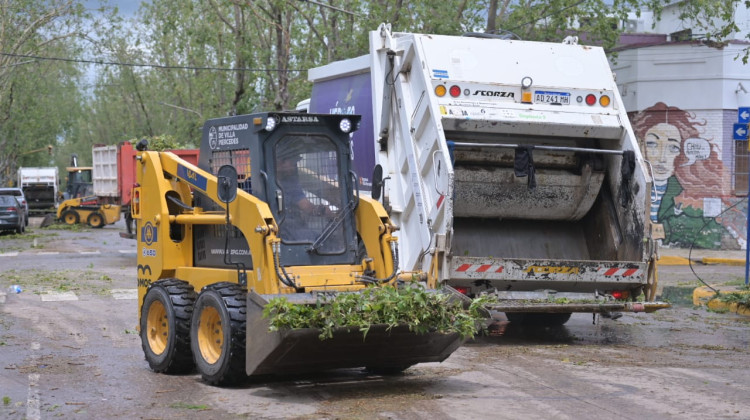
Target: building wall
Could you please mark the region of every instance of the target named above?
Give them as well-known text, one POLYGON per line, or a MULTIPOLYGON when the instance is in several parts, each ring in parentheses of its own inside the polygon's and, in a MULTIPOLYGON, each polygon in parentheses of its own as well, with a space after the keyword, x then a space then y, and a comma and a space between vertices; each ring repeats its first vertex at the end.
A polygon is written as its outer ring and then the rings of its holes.
POLYGON ((737 107, 750 105, 750 95, 738 87, 750 90, 750 71, 735 56, 745 45, 731 44, 721 50, 689 42, 685 43, 664 43, 654 46, 624 49, 613 66, 623 99, 644 155, 653 169, 655 190, 652 194, 651 222, 663 225, 665 233, 663 245, 684 247, 691 246, 715 249, 737 249, 746 247, 747 202, 743 199, 747 190, 746 177, 736 186, 738 170, 747 172, 747 149, 744 142, 738 146, 732 138, 733 123, 737 122, 737 107))

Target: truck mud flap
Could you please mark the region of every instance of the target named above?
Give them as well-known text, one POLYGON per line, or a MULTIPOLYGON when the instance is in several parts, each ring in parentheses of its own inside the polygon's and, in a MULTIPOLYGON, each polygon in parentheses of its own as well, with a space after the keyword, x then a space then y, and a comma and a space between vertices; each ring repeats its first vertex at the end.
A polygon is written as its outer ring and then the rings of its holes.
POLYGON ((269 332, 269 322, 261 316, 267 301, 262 296, 249 291, 248 298, 246 332, 246 374, 251 375, 274 374, 292 374, 333 369, 363 367, 385 370, 399 371, 418 363, 443 361, 459 347, 463 344, 464 340, 457 333, 447 334, 437 333, 417 334, 409 331, 408 327, 399 326, 388 329, 386 325, 373 325, 365 337, 357 328, 341 328, 333 331, 333 337, 323 340, 319 339, 320 329, 298 329, 269 332))

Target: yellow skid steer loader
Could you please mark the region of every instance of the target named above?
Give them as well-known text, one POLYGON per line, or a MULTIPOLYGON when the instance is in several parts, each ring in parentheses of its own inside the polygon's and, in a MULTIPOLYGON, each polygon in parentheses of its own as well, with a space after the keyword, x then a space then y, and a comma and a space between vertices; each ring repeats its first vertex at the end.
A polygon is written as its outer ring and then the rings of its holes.
POLYGON ((113 224, 120 219, 121 206, 110 204, 101 204, 97 196, 92 196, 82 197, 67 199, 59 205, 57 211, 57 219, 68 225, 72 225, 80 223, 85 223, 94 228, 101 228, 109 224, 113 224))
POLYGON ((427 277, 421 273, 399 273, 394 232, 395 228, 381 204, 359 193, 357 176, 351 169, 350 133, 358 127, 360 116, 289 113, 261 113, 208 120, 204 126, 198 167, 168 152, 147 151, 147 143, 137 145, 137 187, 133 189, 132 215, 138 224, 138 258, 139 326, 145 358, 155 372, 183 372, 195 366, 205 381, 214 384, 229 384, 249 375, 292 373, 335 368, 365 367, 386 372, 400 371, 418 363, 444 360, 464 342, 458 333, 431 332, 419 335, 402 326, 373 325, 364 337, 357 327, 335 329, 332 338, 321 340, 318 328, 269 330, 269 320, 263 317, 263 309, 272 298, 284 296, 293 304, 321 305, 321 296, 359 292, 372 283, 385 287, 427 277))

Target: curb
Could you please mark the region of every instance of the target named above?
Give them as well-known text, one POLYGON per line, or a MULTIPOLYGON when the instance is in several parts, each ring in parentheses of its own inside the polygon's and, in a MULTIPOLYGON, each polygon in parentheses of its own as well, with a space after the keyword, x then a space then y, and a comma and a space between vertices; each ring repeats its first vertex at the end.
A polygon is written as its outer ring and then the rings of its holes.
MULTIPOLYGON (((724 258, 708 257, 704 257, 700 259, 693 259, 691 262, 706 265, 718 265, 745 266, 747 260, 743 259, 724 258)), ((688 258, 676 256, 661 256, 658 261, 658 265, 670 266, 685 265, 689 265, 690 261, 688 258)))
MULTIPOLYGON (((716 292, 706 286, 697 288, 693 290, 693 304, 696 306, 705 306, 710 309, 720 311, 726 311, 736 313, 736 314, 750 317, 750 307, 733 302, 724 302, 716 298, 716 292)), ((722 286, 724 290, 719 290, 719 294, 728 294, 733 293, 750 294, 750 290, 733 286, 722 286)))
POLYGON ((734 266, 743 266, 747 263, 745 259, 720 258, 704 257, 701 262, 707 265, 714 264, 718 264, 734 266))
POLYGON ((658 265, 665 265, 669 266, 676 265, 688 265, 689 261, 687 258, 675 256, 661 256, 658 260, 658 265))

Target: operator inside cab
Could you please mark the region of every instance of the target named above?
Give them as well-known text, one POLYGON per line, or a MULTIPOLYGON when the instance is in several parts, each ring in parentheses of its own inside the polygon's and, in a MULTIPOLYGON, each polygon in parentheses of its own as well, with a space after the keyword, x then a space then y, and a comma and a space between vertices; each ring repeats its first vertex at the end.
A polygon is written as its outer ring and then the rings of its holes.
MULTIPOLYGON (((338 157, 333 143, 324 136, 287 136, 278 142, 275 148, 276 158, 276 166, 277 200, 279 196, 280 234, 283 243, 312 243, 319 237, 341 206, 341 197, 336 168, 338 168, 338 157)), ((337 228, 332 234, 327 251, 334 252, 340 247, 343 252, 343 231, 337 228), (338 236, 340 240, 334 240, 338 236)))

